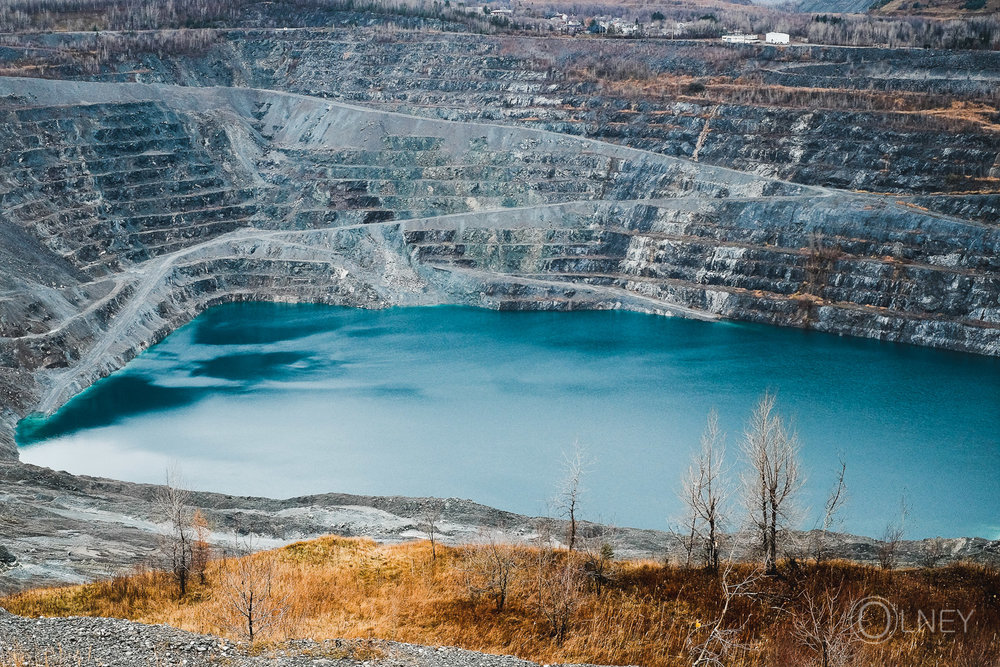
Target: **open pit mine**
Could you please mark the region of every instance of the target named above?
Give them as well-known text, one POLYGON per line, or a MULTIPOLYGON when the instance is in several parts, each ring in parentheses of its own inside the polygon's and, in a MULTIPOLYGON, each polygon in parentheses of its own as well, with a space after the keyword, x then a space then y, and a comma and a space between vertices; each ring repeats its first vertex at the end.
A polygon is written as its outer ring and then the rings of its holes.
MULTIPOLYGON (((156 549, 155 488, 70 475, 20 464, 14 436, 17 421, 33 413, 49 414, 212 305, 238 301, 308 302, 370 308, 404 305, 460 304, 507 310, 624 309, 680 317, 738 320, 921 345, 989 356, 1000 356, 1000 235, 997 196, 983 189, 998 177, 1000 146, 994 129, 952 133, 943 120, 917 121, 870 110, 817 110, 752 103, 631 99, 561 73, 593 50, 582 39, 555 56, 542 39, 400 31, 392 41, 360 27, 341 30, 243 30, 220 33, 205 52, 168 60, 149 54, 93 71, 55 63, 44 78, 0 76, 0 494, 5 520, 5 589, 98 576, 112 563, 138 561, 156 549)), ((219 526, 248 525, 277 540, 334 532, 405 539, 414 535, 421 502, 331 495, 280 502, 203 494, 194 497, 219 526)), ((913 54, 907 65, 924 76, 892 78, 877 69, 872 58, 902 58, 888 49, 813 49, 808 63, 765 62, 760 85, 860 87, 889 94, 955 94, 952 72, 979 72, 963 84, 975 95, 1000 81, 997 53, 967 56, 931 51, 913 54)), ((85 49, 92 35, 39 37, 14 59, 45 59, 45 48, 85 49)), ((445 514, 455 527, 502 521, 496 511, 455 500, 445 514)), ((666 73, 701 46, 642 46, 642 55, 666 73)), ((626 532, 636 554, 663 548, 668 538, 648 531, 626 532)), ((996 552, 996 543, 969 539, 950 543, 954 558, 996 552)), ((746 65, 691 59, 706 77, 718 68, 746 65)), ((871 555, 873 541, 858 537, 850 553, 871 555)), ((503 524, 530 532, 527 519, 504 515, 503 524)))

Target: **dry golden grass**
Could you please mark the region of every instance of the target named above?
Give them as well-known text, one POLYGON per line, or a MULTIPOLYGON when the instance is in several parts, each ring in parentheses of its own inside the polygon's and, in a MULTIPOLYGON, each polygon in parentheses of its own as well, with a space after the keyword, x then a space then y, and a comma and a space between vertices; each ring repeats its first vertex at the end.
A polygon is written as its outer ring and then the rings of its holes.
MULTIPOLYGON (((687 638, 699 639, 718 615, 722 599, 718 577, 700 570, 688 570, 651 561, 614 562, 600 594, 588 578, 575 592, 568 631, 563 641, 557 641, 539 603, 538 575, 550 576, 554 568, 571 564, 586 573, 588 556, 561 552, 553 555, 525 547, 509 547, 515 573, 506 605, 500 613, 486 596, 475 594, 476 563, 486 546, 453 548, 439 546, 434 560, 428 543, 381 546, 369 540, 325 537, 250 557, 275 559, 275 595, 286 600, 288 614, 269 639, 275 641, 292 638, 376 638, 510 654, 541 662, 582 662, 660 666, 692 664, 687 638)), ((803 598, 836 588, 844 600, 870 595, 881 595, 912 619, 919 610, 954 609, 975 612, 968 632, 900 634, 885 645, 853 644, 855 664, 984 666, 997 664, 996 645, 1000 623, 1000 572, 971 564, 891 573, 841 562, 816 565, 786 564, 780 577, 762 578, 751 597, 735 599, 725 624, 739 630, 740 647, 726 664, 740 666, 809 664, 814 656, 789 630, 803 598)), ((0 600, 0 606, 25 616, 93 615, 122 617, 236 638, 235 629, 225 623, 218 590, 219 568, 232 566, 217 560, 210 565, 206 583, 194 585, 186 598, 176 599, 176 588, 166 574, 146 571, 81 586, 33 590, 0 600)))

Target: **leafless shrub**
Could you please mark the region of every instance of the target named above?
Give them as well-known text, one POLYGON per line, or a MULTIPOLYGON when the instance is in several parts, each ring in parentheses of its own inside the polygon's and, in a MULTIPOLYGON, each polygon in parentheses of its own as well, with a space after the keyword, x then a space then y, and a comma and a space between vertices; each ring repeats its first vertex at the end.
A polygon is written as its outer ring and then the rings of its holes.
POLYGON ((517 549, 494 531, 485 531, 478 544, 465 548, 466 582, 473 604, 482 597, 491 601, 495 611, 499 613, 505 609, 511 590, 517 579, 519 570, 519 559, 517 549))
POLYGON ((827 587, 818 592, 803 590, 800 595, 800 604, 791 611, 791 621, 792 633, 798 642, 814 653, 818 658, 822 667, 842 667, 849 664, 852 658, 857 640, 855 621, 855 600, 847 598, 842 587, 827 587))
MULTIPOLYGON (((689 514, 685 518, 683 523, 679 525, 672 525, 668 526, 668 534, 672 541, 677 544, 683 556, 681 564, 686 568, 691 568, 694 562, 694 554, 699 538, 697 521, 697 517, 693 514, 689 514)), ((671 562, 669 550, 665 558, 665 562, 671 562)))
POLYGON ((611 543, 601 539, 598 543, 587 547, 584 552, 583 571, 586 578, 592 585, 596 595, 600 596, 604 588, 615 580, 614 563, 614 549, 611 543))
POLYGON ((225 559, 220 565, 215 593, 218 597, 224 624, 252 644, 275 629, 285 618, 289 610, 288 600, 277 592, 275 554, 268 552, 253 554, 253 539, 251 535, 239 544, 237 558, 225 559))
POLYGON ((899 516, 888 523, 885 528, 877 550, 877 555, 880 566, 883 570, 892 570, 898 565, 898 552, 905 533, 905 523, 909 513, 909 507, 905 495, 900 499, 900 511, 899 516))
POLYGON ((436 560, 436 546, 437 524, 441 519, 444 508, 444 501, 439 499, 432 499, 424 504, 422 515, 421 527, 427 536, 430 542, 432 551, 432 560, 436 560))
POLYGON ((556 643, 560 644, 565 640, 571 629, 578 609, 582 602, 586 577, 571 553, 561 553, 548 550, 540 550, 537 555, 535 577, 536 581, 535 604, 542 617, 546 620, 550 634, 556 643))
POLYGON ((210 536, 210 527, 207 519, 200 510, 195 510, 192 519, 192 525, 194 532, 194 539, 191 554, 191 575, 197 575, 201 584, 206 584, 208 565, 213 553, 213 548, 209 540, 210 536))
POLYGON ((730 625, 737 600, 755 598, 759 593, 759 585, 765 573, 758 564, 738 564, 733 555, 747 537, 739 534, 734 541, 728 558, 723 562, 719 574, 719 609, 714 618, 698 626, 691 631, 685 641, 686 651, 694 667, 721 667, 728 663, 728 659, 737 652, 749 650, 750 646, 740 639, 750 617, 745 615, 738 625, 730 625))
POLYGON ((845 481, 846 467, 846 462, 841 459, 836 481, 827 498, 824 507, 824 513, 819 531, 814 533, 813 556, 817 562, 821 562, 829 556, 829 533, 840 524, 840 513, 847 499, 847 489, 845 481))
POLYGON ((948 556, 948 550, 943 539, 938 537, 925 540, 922 546, 920 562, 923 567, 928 568, 934 568, 941 564, 948 556))

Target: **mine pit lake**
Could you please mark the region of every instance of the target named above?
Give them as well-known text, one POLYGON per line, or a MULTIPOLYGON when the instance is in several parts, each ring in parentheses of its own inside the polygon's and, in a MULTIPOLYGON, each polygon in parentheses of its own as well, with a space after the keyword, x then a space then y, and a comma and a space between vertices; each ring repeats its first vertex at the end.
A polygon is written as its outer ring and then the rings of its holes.
POLYGON ((373 311, 328 306, 251 303, 214 307, 76 397, 49 418, 29 417, 18 425, 23 461, 72 472, 143 482, 163 482, 170 467, 192 488, 235 494, 283 497, 326 492, 466 498, 519 513, 544 514, 561 474, 562 456, 578 441, 590 457, 581 507, 586 519, 664 530, 679 513, 677 490, 711 408, 718 410, 734 478, 740 473, 739 445, 747 416, 762 391, 776 392, 780 411, 798 430, 806 479, 800 502, 802 528, 813 528, 842 456, 846 462, 849 497, 841 529, 877 537, 897 514, 902 493, 911 507, 906 536, 1000 536, 1000 359, 788 329, 726 322, 713 323, 624 312, 519 313, 456 307, 397 308, 373 311))

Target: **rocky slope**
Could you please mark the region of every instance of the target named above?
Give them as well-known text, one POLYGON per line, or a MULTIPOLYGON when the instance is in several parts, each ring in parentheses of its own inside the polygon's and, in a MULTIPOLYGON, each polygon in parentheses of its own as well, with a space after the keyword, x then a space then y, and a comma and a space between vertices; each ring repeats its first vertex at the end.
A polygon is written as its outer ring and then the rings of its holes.
MULTIPOLYGON (((161 487, 70 474, 13 462, 0 465, 0 595, 37 586, 84 582, 125 572, 138 565, 165 566, 164 537, 170 531, 158 501, 161 487)), ((371 538, 388 543, 426 538, 428 508, 433 500, 421 498, 354 496, 334 493, 281 500, 192 492, 189 503, 200 509, 214 529, 208 538, 221 551, 234 549, 238 534, 254 533, 256 548, 272 548, 304 539, 330 534, 371 538)), ((540 534, 552 535, 554 540, 567 533, 565 521, 522 516, 459 499, 447 499, 441 503, 441 517, 436 523, 436 538, 445 544, 469 544, 489 537, 514 542, 537 543, 540 534)), ((663 531, 604 526, 585 522, 580 525, 580 540, 590 548, 608 542, 619 557, 684 560, 677 538, 663 531)), ((941 564, 960 560, 1000 564, 1000 541, 961 538, 902 542, 899 549, 899 563, 909 565, 941 564)), ((866 537, 834 533, 825 539, 831 555, 869 563, 877 562, 877 540, 866 537)), ((816 534, 796 533, 788 545, 788 554, 806 557, 815 552, 816 534)))
MULTIPOLYGON (((141 564, 161 567, 163 540, 169 529, 158 506, 160 487, 80 476, 22 464, 0 464, 0 540, 7 556, 0 561, 0 594, 45 584, 76 583, 108 576, 141 564)), ((190 503, 201 509, 214 528, 210 540, 221 549, 233 549, 237 534, 254 533, 257 548, 270 548, 326 534, 367 537, 386 543, 425 538, 428 499, 327 494, 282 500, 230 496, 202 492, 191 494, 190 503)), ((538 537, 539 520, 456 499, 443 501, 441 518, 436 524, 440 541, 458 545, 478 540, 485 529, 517 543, 538 537)), ((670 538, 664 532, 632 529, 616 529, 613 534, 598 526, 587 526, 585 534, 613 542, 621 555, 643 557, 670 551, 670 538)))
POLYGON ((300 667, 325 665, 385 667, 406 665, 424 667, 531 667, 534 663, 508 656, 498 656, 445 647, 427 647, 383 641, 333 640, 318 642, 306 640, 287 642, 264 651, 253 650, 216 637, 189 633, 166 626, 150 626, 119 619, 97 618, 75 618, 27 619, 11 615, 0 608, 0 665, 63 667, 130 667, 137 665, 184 665, 191 667, 226 665, 233 667, 279 666, 300 667))
POLYGON ((80 65, 95 51, 113 50, 123 38, 113 34, 33 37, 21 52, 11 48, 8 65, 61 78, 251 87, 285 91, 448 120, 476 120, 543 129, 598 139, 806 184, 902 194, 984 191, 996 195, 995 171, 1000 150, 996 112, 1000 57, 997 53, 883 48, 728 46, 706 40, 623 40, 460 34, 439 29, 406 30, 377 17, 350 16, 354 25, 280 30, 230 30, 217 32, 216 41, 188 52, 163 54, 163 49, 122 57, 96 69, 80 65))

